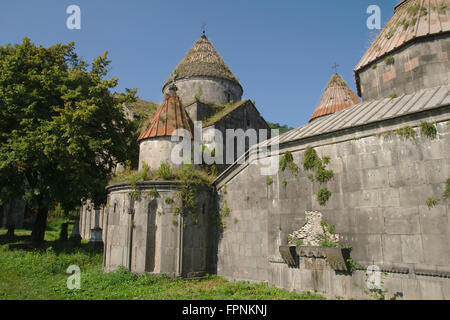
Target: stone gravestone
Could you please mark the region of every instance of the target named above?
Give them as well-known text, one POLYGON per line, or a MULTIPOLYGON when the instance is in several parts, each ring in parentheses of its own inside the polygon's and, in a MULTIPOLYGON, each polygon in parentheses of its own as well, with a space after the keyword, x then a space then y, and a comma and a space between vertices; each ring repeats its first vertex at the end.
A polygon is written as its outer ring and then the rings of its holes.
POLYGON ((13 199, 3 206, 3 210, 2 218, 0 221, 0 226, 3 225, 3 227, 8 228, 13 225, 17 228, 21 228, 23 225, 25 213, 26 205, 25 201, 16 199, 13 199))
POLYGON ((61 226, 61 228, 59 240, 62 241, 67 241, 68 239, 68 225, 70 224, 66 223, 63 223, 61 226))
POLYGON ((75 245, 80 245, 82 240, 79 229, 79 219, 77 219, 74 224, 74 225, 69 241, 75 245))
POLYGON ((89 242, 90 247, 99 248, 103 247, 102 234, 102 229, 98 226, 92 229, 91 230, 91 236, 89 242))
POLYGON ((89 241, 89 245, 94 248, 99 248, 103 247, 102 234, 102 230, 99 226, 99 210, 95 210, 94 216, 95 220, 94 228, 91 229, 91 236, 89 241))

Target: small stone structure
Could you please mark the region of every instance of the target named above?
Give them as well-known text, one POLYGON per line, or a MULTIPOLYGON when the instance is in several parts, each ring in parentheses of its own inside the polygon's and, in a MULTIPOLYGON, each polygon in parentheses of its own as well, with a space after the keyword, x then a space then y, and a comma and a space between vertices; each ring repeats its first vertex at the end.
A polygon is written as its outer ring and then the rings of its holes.
POLYGON ((3 217, 1 222, 0 220, 0 226, 3 226, 5 228, 9 228, 10 226, 14 226, 14 228, 22 228, 24 221, 26 206, 25 201, 16 199, 10 200, 10 202, 3 206, 3 217))
POLYGON ((320 246, 323 239, 327 239, 332 243, 339 243, 339 235, 330 233, 324 224, 325 221, 321 212, 314 211, 305 212, 306 222, 304 226, 300 229, 296 231, 289 235, 291 240, 290 242, 293 243, 297 240, 301 240, 307 246, 320 246))
POLYGON ((138 184, 139 196, 135 199, 130 193, 134 192, 127 183, 112 185, 108 187, 109 192, 108 207, 106 212, 107 226, 105 233, 105 248, 104 271, 108 272, 123 266, 134 272, 142 273, 163 274, 170 276, 197 277, 211 272, 209 259, 213 256, 212 252, 211 233, 214 225, 212 221, 213 203, 208 190, 199 190, 196 194, 197 212, 184 215, 184 208, 179 199, 181 188, 180 184, 175 182, 164 182, 146 181, 138 184))
POLYGON ((81 243, 82 238, 80 234, 79 227, 79 219, 77 219, 74 223, 74 224, 71 235, 69 239, 70 242, 74 245, 80 245, 81 243))

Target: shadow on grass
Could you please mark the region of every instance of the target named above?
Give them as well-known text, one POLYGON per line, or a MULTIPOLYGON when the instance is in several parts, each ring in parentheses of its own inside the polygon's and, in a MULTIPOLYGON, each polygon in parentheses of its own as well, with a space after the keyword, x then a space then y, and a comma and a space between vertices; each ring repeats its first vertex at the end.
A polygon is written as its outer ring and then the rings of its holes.
POLYGON ((41 244, 36 244, 31 241, 31 236, 27 235, 16 235, 13 237, 9 237, 6 235, 0 235, 0 246, 7 245, 9 251, 45 251, 50 247, 57 255, 63 253, 67 254, 78 253, 90 253, 88 254, 102 253, 104 248, 93 247, 86 243, 77 244, 70 241, 71 240, 65 241, 56 240, 52 241, 45 241, 41 244))

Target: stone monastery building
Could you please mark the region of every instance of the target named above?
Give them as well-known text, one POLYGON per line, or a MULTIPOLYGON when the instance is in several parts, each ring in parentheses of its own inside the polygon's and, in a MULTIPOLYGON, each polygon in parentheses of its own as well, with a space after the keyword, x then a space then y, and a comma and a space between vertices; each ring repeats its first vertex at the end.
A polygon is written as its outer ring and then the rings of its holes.
MULTIPOLYGON (((178 214, 184 207, 177 200, 184 187, 179 181, 137 181, 138 198, 131 195, 135 191, 128 181, 108 186, 108 204, 96 220, 103 230, 105 273, 123 266, 134 272, 195 278, 212 272, 228 279, 261 282, 298 292, 315 290, 330 298, 367 298, 362 289, 366 287, 367 267, 382 278, 379 284, 388 291, 388 295, 410 299, 450 299, 450 206, 448 198, 450 155, 450 100, 449 87, 450 65, 450 4, 448 0, 405 0, 396 5, 394 15, 355 67, 356 96, 339 75, 333 75, 308 124, 279 136, 247 146, 243 156, 244 163, 221 166, 213 190, 199 188, 196 193, 196 212, 192 215, 178 214), (280 157, 279 171, 269 176, 261 174, 263 163, 250 157, 261 146, 269 147, 267 159, 280 157)), ((164 101, 140 138, 140 162, 156 170, 162 161, 169 161, 174 146, 169 136, 178 128, 192 138, 194 121, 201 121, 205 146, 211 143, 208 127, 223 132, 227 129, 269 129, 251 100, 242 101, 243 88, 204 34, 176 68, 163 87, 164 101)), ((80 229, 89 231, 92 226, 90 213, 83 209, 80 229)))

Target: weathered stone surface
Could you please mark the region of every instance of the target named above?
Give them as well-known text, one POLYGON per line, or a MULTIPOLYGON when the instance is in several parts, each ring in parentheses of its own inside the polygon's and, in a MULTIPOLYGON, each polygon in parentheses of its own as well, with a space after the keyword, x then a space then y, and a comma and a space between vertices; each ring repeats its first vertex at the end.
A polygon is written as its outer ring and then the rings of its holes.
POLYGON ((205 190, 196 194, 198 212, 194 213, 198 220, 194 220, 192 215, 188 214, 184 217, 174 211, 176 206, 183 210, 182 206, 176 201, 170 204, 166 202, 166 198, 177 199, 180 192, 178 183, 168 183, 146 182, 140 184, 139 197, 135 200, 130 194, 130 186, 126 185, 116 187, 109 195, 109 209, 106 213, 109 222, 106 229, 105 256, 104 271, 108 272, 123 266, 134 272, 140 273, 147 272, 157 274, 165 274, 171 276, 199 276, 208 272, 209 264, 208 256, 213 250, 210 237, 213 230, 209 212, 213 212, 211 198, 205 190), (157 189, 158 196, 151 196, 148 191, 157 189), (118 203, 124 203, 124 211, 119 208, 118 203))
POLYGON ((321 212, 314 212, 308 211, 304 213, 306 217, 306 222, 304 226, 300 229, 290 234, 290 243, 294 244, 296 240, 301 240, 303 243, 303 245, 310 246, 320 246, 321 241, 325 239, 325 237, 329 241, 335 243, 339 242, 339 235, 330 233, 327 228, 323 224, 325 221, 321 212))
MULTIPOLYGON (((395 272, 422 265, 436 269, 450 265, 448 206, 441 202, 434 208, 426 207, 426 199, 432 196, 440 197, 448 169, 448 160, 429 153, 442 148, 436 145, 432 147, 426 145, 431 141, 417 137, 417 143, 403 140, 394 134, 388 139, 372 136, 355 141, 346 141, 332 144, 338 159, 331 158, 330 168, 334 161, 342 162, 342 170, 335 181, 327 185, 332 192, 332 197, 326 206, 319 206, 314 198, 319 186, 312 183, 301 172, 298 179, 293 179, 286 172, 280 173, 277 180, 267 193, 266 177, 260 176, 257 165, 252 165, 242 171, 227 184, 228 195, 223 196, 230 203, 234 203, 232 215, 240 221, 235 229, 223 233, 219 243, 218 258, 218 274, 235 279, 249 279, 252 273, 257 274, 252 263, 240 258, 263 255, 280 259, 279 246, 287 244, 287 236, 297 234, 307 222, 305 211, 316 210, 326 217, 327 222, 334 225, 340 242, 352 245, 351 258, 360 263, 381 265, 388 270, 389 279, 386 283, 389 291, 402 292, 405 299, 420 297, 428 292, 427 286, 422 284, 435 278, 426 276, 415 279, 409 274, 395 272), (265 217, 270 217, 267 230, 252 225, 265 217), (247 204, 237 196, 243 189, 251 197, 247 204), (268 242, 267 246, 259 247, 253 240, 268 242), (286 185, 279 183, 284 179, 288 180, 286 185)), ((285 269, 275 262, 267 262, 267 278, 259 278, 286 289, 307 290, 323 290, 333 294, 348 297, 367 298, 360 289, 354 289, 352 283, 359 281, 364 285, 364 273, 358 272, 351 276, 339 276, 328 271, 309 258, 301 262, 300 269, 285 269), (302 265, 307 266, 324 270, 321 274, 302 270, 302 265)), ((439 124, 442 136, 433 142, 445 147, 449 133, 439 124)), ((294 159, 298 159, 297 165, 301 166, 303 154, 301 143, 298 151, 293 153, 294 159)), ((324 157, 330 148, 316 147, 317 152, 324 157)), ((448 279, 442 278, 439 283, 440 292, 448 279)))

